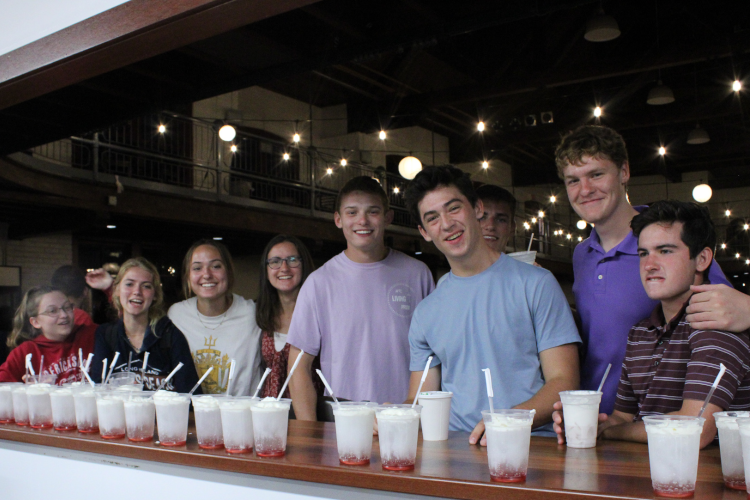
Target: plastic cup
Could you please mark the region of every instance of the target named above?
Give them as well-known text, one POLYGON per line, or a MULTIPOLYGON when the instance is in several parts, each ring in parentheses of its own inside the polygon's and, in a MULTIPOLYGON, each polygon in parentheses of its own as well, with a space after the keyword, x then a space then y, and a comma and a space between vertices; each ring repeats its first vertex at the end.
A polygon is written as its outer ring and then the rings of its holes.
POLYGON ((99 424, 96 397, 95 393, 100 391, 99 386, 95 389, 86 384, 74 387, 72 389, 76 418, 77 429, 79 433, 94 433, 99 432, 99 424))
POLYGON ((575 391, 564 391, 559 393, 563 407, 563 414, 567 446, 574 448, 592 448, 596 446, 599 408, 602 392, 577 390, 575 391))
MULTIPOLYGON (((744 464, 744 478, 750 477, 750 418, 737 418, 736 422, 738 425, 741 443, 743 464, 744 464)), ((750 481, 745 480, 748 496, 750 499, 750 481)), ((722 464, 723 462, 723 455, 722 457, 722 464)))
POLYGON ((28 386, 26 385, 16 386, 12 391, 12 398, 14 414, 14 419, 17 426, 29 426, 28 403, 26 391, 28 386))
POLYGON ((256 454, 261 457, 280 457, 285 455, 287 440, 289 411, 292 399, 285 399, 266 398, 251 406, 253 430, 256 454))
POLYGON ((485 426, 485 434, 487 441, 488 462, 491 480, 495 482, 514 483, 526 481, 530 442, 531 428, 535 412, 531 410, 501 409, 494 412, 483 411, 482 415, 485 426))
POLYGON ((123 400, 122 396, 117 394, 112 391, 101 390, 95 391, 99 428, 100 436, 105 439, 120 439, 126 437, 126 424, 123 400))
POLYGON ((191 397, 193 405, 196 431, 199 447, 203 449, 220 449, 224 447, 224 441, 222 425, 222 419, 219 404, 226 396, 224 395, 195 395, 191 397))
POLYGON ((410 405, 398 404, 392 405, 383 405, 376 408, 381 460, 383 469, 401 471, 414 469, 416 460, 419 423, 422 406, 417 404, 413 409, 410 405))
MULTIPOLYGON (((57 374, 37 374, 34 380, 29 380, 28 385, 38 384, 44 384, 55 385, 57 380, 57 374)), ((28 378, 31 379, 31 377, 28 378)))
POLYGON ((376 403, 343 402, 339 404, 332 403, 335 422, 337 445, 340 463, 347 465, 366 465, 370 463, 373 437, 373 431, 376 403))
POLYGON ((69 431, 76 430, 77 426, 76 420, 75 405, 73 397, 73 390, 67 387, 54 388, 50 393, 50 398, 52 413, 53 426, 55 430, 62 431, 69 431))
POLYGON ((5 383, 0 383, 0 424, 11 424, 15 423, 13 400, 13 394, 12 396, 13 389, 17 388, 23 385, 23 384, 15 382, 7 382, 5 383))
POLYGON ((533 265, 535 262, 537 251, 522 251, 518 252, 514 252, 507 255, 513 258, 518 261, 533 265))
POLYGON ((50 393, 52 389, 51 385, 44 383, 28 385, 26 393, 27 397, 29 419, 29 423, 32 428, 36 429, 53 428, 53 423, 52 410, 50 397, 50 393))
POLYGON ((716 424, 718 430, 723 478, 725 484, 728 488, 746 491, 745 472, 743 458, 741 438, 738 423, 738 419, 750 419, 750 412, 746 411, 726 411, 714 413, 716 424))
POLYGON ((161 390, 156 392, 153 396, 156 411, 158 435, 160 443, 165 446, 181 446, 186 444, 190 401, 190 396, 186 393, 178 393, 161 390))
POLYGON ((132 372, 120 372, 116 373, 113 373, 106 384, 113 387, 125 386, 130 385, 137 385, 137 374, 132 372))
POLYGON ((452 392, 438 391, 428 391, 419 394, 419 402, 422 407, 421 418, 422 436, 425 441, 438 441, 447 440, 449 427, 452 392))
POLYGON ((687 498, 693 496, 696 483, 701 433, 705 419, 696 417, 679 415, 660 415, 643 417, 648 438, 649 461, 653 488, 656 496, 676 498, 687 498))
POLYGON ((126 425, 126 432, 129 441, 139 442, 153 441, 155 422, 155 407, 153 399, 153 392, 134 392, 129 394, 127 398, 123 399, 126 425))
MULTIPOLYGON (((250 397, 228 397, 220 400, 219 402, 221 422, 221 428, 223 432, 223 442, 225 450, 230 453, 239 454, 252 452, 254 444, 253 421, 252 407, 259 399, 250 397)), ((288 415, 283 418, 288 418, 288 415)))

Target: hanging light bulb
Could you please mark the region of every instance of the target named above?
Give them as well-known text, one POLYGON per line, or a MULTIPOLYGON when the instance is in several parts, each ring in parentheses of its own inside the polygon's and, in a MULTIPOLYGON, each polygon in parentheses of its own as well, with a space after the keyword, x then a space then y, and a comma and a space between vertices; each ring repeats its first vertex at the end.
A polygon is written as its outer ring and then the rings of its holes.
POLYGON ((738 92, 742 89, 742 83, 741 81, 736 79, 733 83, 732 85, 732 89, 733 91, 738 92))
POLYGON ((326 169, 327 176, 328 175, 332 175, 333 171, 333 169, 329 167, 329 168, 326 169))
POLYGON ((736 259, 739 259, 740 257, 740 253, 736 253, 735 255, 736 259))
POLYGON ((394 194, 398 194, 400 191, 398 187, 394 187, 393 190, 394 194))
POLYGON ((537 223, 537 219, 536 217, 532 217, 531 222, 533 223, 537 223))
POLYGON ((232 126, 227 124, 222 126, 219 130, 219 135, 220 139, 226 142, 230 142, 235 138, 236 134, 236 129, 232 126))
POLYGON ((288 161, 290 158, 290 154, 285 152, 283 155, 283 160, 288 161))
POLYGON ((705 129, 701 128, 699 124, 697 124, 695 129, 692 130, 688 135, 687 139, 687 143, 693 145, 708 143, 710 141, 710 137, 705 129))
POLYGON ((721 245, 721 249, 726 249, 726 243, 722 243, 721 245))
POLYGON ((524 222, 523 225, 526 230, 529 230, 530 228, 530 224, 528 222, 524 222))
POLYGON ((731 210, 727 209, 726 211, 725 209, 725 215, 726 217, 730 217, 731 215, 731 210))
POLYGON ((593 113, 596 118, 597 118, 601 117, 602 113, 602 109, 600 106, 596 106, 593 113))
POLYGON ((588 21, 586 27, 586 31, 584 37, 587 41, 594 42, 604 42, 613 40, 619 37, 621 32, 615 19, 611 16, 605 15, 603 11, 599 11, 598 15, 588 21))
POLYGON ((340 162, 341 166, 344 167, 347 165, 347 160, 343 158, 342 158, 340 162))
POLYGON ((743 225, 743 229, 746 230, 750 229, 750 225, 748 225, 747 223, 743 225))
POLYGON ((295 132, 293 136, 293 142, 298 143, 300 142, 301 138, 299 133, 295 132))
POLYGON ((161 124, 158 127, 158 132, 162 134, 165 133, 166 129, 165 125, 161 124))
POLYGON ((382 130, 379 133, 379 139, 381 140, 385 140, 386 138, 386 132, 382 130))
POLYGON ((407 156, 400 161, 398 167, 400 175, 403 177, 410 180, 414 178, 422 169, 422 165, 420 161, 415 157, 411 156, 407 156))
POLYGON ((658 149, 658 154, 662 156, 664 156, 666 153, 666 148, 664 146, 660 146, 658 149))
POLYGON ((549 198, 550 203, 555 203, 556 201, 556 197, 555 195, 551 195, 549 198))
POLYGON ((483 121, 481 121, 477 123, 477 131, 482 132, 485 130, 485 125, 483 121))
POLYGON ((544 217, 544 212, 540 210, 538 213, 538 216, 540 219, 544 217))
POLYGON ((230 148, 231 152, 235 153, 236 151, 237 153, 237 149, 238 149, 236 145, 232 144, 230 148))
POLYGON ((675 101, 674 95, 671 89, 663 84, 661 80, 659 80, 656 86, 650 90, 647 99, 647 103, 650 105, 663 105, 671 103, 675 101))
POLYGON ((712 191, 711 187, 707 184, 700 184, 695 186, 692 192, 693 197, 697 202, 702 203, 709 201, 712 195, 712 191))
POLYGON ((483 169, 487 170, 489 166, 489 162, 487 161, 483 161, 481 165, 483 169))
POLYGON ((587 224, 585 220, 579 220, 576 225, 579 230, 583 230, 586 228, 587 224))
POLYGON ((578 236, 578 240, 579 242, 583 241, 583 237, 582 236, 578 236))
POLYGON ((572 236, 569 232, 566 236, 567 239, 571 239, 572 237, 572 236))

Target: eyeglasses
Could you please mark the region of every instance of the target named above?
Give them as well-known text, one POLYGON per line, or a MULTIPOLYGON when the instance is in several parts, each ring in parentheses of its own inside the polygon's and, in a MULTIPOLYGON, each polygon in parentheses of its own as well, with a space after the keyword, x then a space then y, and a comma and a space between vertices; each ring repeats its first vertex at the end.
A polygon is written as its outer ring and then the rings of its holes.
POLYGON ((301 258, 298 256, 291 256, 286 258, 282 258, 276 257, 265 260, 268 267, 275 270, 281 268, 283 262, 287 263, 288 267, 293 268, 298 268, 301 264, 301 258))
POLYGON ((50 307, 44 311, 37 314, 43 315, 55 318, 59 317, 63 311, 68 314, 72 314, 74 307, 72 304, 68 303, 59 308, 55 306, 50 307))

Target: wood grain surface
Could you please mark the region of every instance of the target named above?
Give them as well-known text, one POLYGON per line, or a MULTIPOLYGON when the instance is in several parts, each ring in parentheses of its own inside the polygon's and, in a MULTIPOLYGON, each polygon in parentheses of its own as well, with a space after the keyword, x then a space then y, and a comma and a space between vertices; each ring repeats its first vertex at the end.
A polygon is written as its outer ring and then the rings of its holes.
MULTIPOLYGON (((334 424, 291 421, 289 426, 287 453, 283 458, 260 458, 253 454, 236 456, 225 452, 199 449, 191 422, 187 445, 178 448, 164 447, 155 443, 131 443, 126 440, 103 440, 99 436, 49 430, 26 429, 13 425, 0 425, 0 439, 151 461, 281 478, 405 493, 468 499, 607 498, 655 498, 651 487, 647 445, 618 442, 601 442, 597 448, 580 450, 559 446, 553 438, 532 437, 527 480, 522 484, 504 485, 490 482, 486 449, 468 444, 468 433, 451 432, 448 441, 424 442, 420 437, 415 471, 389 472, 382 469, 379 457, 378 440, 374 440, 371 464, 367 466, 343 466, 338 461, 334 424)), ((723 484, 718 446, 712 445, 701 452, 695 499, 744 500, 748 496, 745 492, 726 489, 723 484)))

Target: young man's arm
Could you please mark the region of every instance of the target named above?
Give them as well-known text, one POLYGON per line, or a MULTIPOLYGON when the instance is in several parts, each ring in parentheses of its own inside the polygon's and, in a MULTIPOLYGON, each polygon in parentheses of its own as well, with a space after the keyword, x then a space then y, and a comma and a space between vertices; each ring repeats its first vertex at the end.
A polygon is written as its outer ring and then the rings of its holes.
MULTIPOLYGON (((579 387, 578 344, 567 344, 545 350, 540 353, 540 361, 545 383, 535 395, 528 400, 514 407, 518 409, 535 409, 536 413, 532 427, 537 427, 552 422, 553 405, 559 398, 559 391, 574 390, 579 387)), ((479 422, 470 435, 469 444, 476 444, 479 440, 480 446, 486 446, 486 439, 484 435, 484 422, 479 422)))
POLYGON ((691 286, 691 290, 695 292, 687 309, 687 319, 690 323, 692 328, 703 330, 720 330, 740 333, 750 328, 750 297, 741 292, 722 284, 706 285, 691 286))
MULTIPOLYGON (((441 386, 441 365, 439 365, 429 368, 427 376, 421 390, 422 392, 433 391, 439 391, 441 386)), ((423 371, 416 371, 411 372, 409 389, 407 398, 404 402, 404 404, 412 404, 417 394, 423 371)))
MULTIPOLYGON (((317 421, 316 409, 317 403, 317 395, 313 386, 312 371, 312 364, 315 357, 305 352, 288 385, 293 404, 296 419, 300 420, 317 421)), ((288 365, 288 371, 290 370, 297 358, 301 353, 300 349, 291 344, 290 346, 288 365)))

